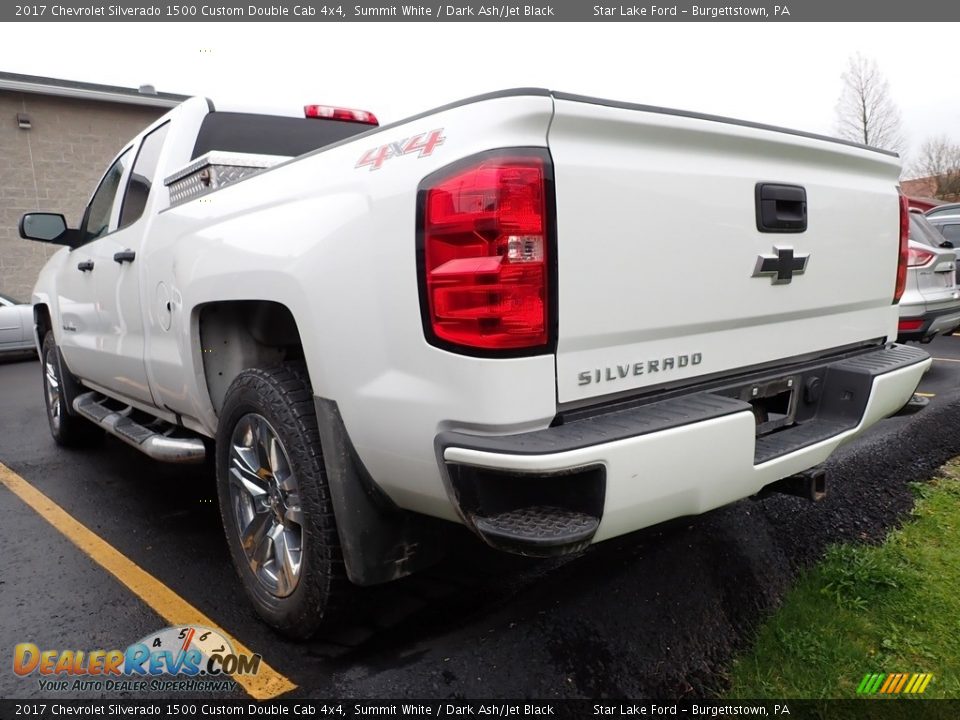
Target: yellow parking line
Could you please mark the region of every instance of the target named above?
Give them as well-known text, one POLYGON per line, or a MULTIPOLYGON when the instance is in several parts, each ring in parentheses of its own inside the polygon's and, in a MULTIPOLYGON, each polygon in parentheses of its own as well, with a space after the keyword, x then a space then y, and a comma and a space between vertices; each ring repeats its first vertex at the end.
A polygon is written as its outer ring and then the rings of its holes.
MULTIPOLYGON (((30 507, 94 561, 114 576, 172 626, 185 625, 217 626, 214 621, 79 522, 48 497, 0 462, 0 482, 30 507)), ((252 697, 259 700, 272 699, 297 687, 290 680, 261 660, 258 673, 254 675, 234 675, 234 679, 252 697)), ((239 654, 254 654, 241 643, 227 635, 239 654)))
POLYGON ((935 393, 915 392, 914 394, 918 396, 928 398, 932 398, 936 396, 936 394, 935 393))
POLYGON ((960 359, 934 357, 933 360, 939 361, 952 362, 960 363, 960 359))

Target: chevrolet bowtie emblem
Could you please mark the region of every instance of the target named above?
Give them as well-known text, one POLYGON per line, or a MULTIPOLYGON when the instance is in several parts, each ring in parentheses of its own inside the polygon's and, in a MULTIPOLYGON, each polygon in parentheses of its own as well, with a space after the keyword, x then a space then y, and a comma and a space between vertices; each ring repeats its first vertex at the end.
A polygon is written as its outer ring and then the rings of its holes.
POLYGON ((774 246, 774 255, 760 255, 757 260, 752 277, 771 276, 771 284, 789 284, 795 275, 804 274, 810 254, 796 254, 792 248, 774 246))

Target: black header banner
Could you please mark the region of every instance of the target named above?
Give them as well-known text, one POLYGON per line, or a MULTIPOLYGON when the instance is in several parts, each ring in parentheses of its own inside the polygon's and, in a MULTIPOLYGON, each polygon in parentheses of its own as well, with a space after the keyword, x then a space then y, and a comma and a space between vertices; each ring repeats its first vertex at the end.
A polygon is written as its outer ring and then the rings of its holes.
POLYGON ((405 2, 382 0, 213 0, 207 2, 152 2, 148 0, 62 0, 61 2, 3 3, 0 9, 0 22, 94 22, 101 21, 212 22, 235 21, 328 22, 542 22, 546 21, 635 22, 807 22, 811 21, 862 22, 960 21, 960 4, 941 0, 917 0, 907 3, 884 0, 792 0, 731 2, 727 0, 664 1, 656 3, 623 4, 596 0, 531 0, 527 3, 468 0, 432 0, 405 2))
POLYGON ((643 720, 651 718, 741 718, 745 717, 802 719, 835 717, 856 720, 883 720, 907 717, 918 720, 926 718, 954 718, 960 716, 960 700, 927 700, 919 697, 889 702, 864 698, 856 700, 688 700, 681 701, 611 700, 358 700, 323 699, 281 700, 266 702, 208 699, 136 700, 76 700, 62 699, 0 700, 0 720, 15 720, 19 718, 100 717, 151 717, 322 718, 329 720, 340 718, 484 718, 488 719, 567 718, 575 719, 604 718, 643 720))

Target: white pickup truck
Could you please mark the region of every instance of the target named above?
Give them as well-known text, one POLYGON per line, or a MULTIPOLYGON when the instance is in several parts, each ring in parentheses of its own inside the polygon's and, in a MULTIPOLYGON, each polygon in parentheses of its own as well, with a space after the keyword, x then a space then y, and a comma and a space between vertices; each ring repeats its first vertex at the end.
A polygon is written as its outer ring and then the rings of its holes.
POLYGON ((30 213, 20 223, 22 237, 65 245, 42 270, 32 298, 50 428, 57 443, 77 446, 111 433, 160 461, 198 462, 214 453, 222 516, 232 557, 253 604, 268 623, 293 636, 310 635, 355 585, 370 585, 402 576, 440 556, 462 524, 495 549, 538 556, 582 551, 589 544, 774 489, 819 497, 825 485, 820 465, 837 447, 906 404, 931 360, 922 350, 894 344, 907 263, 907 209, 898 192, 899 160, 881 151, 749 122, 522 88, 476 97, 379 128, 369 113, 312 105, 296 117, 226 111, 199 97, 182 103, 127 144, 106 172, 75 230, 58 214, 30 213))

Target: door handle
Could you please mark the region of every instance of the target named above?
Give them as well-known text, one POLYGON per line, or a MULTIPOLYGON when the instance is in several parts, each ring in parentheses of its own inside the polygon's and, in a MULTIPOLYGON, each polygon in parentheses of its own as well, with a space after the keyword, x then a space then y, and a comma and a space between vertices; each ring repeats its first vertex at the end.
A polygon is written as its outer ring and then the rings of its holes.
POLYGON ((770 183, 757 183, 755 187, 756 219, 758 231, 774 233, 803 233, 807 227, 807 201, 805 188, 801 186, 770 183))
POLYGON ((115 253, 113 256, 114 261, 118 263, 131 262, 135 259, 136 255, 135 251, 129 250, 125 250, 115 253))
POLYGON ((79 270, 82 272, 92 271, 94 268, 94 262, 91 260, 87 260, 78 263, 77 268, 79 270))

